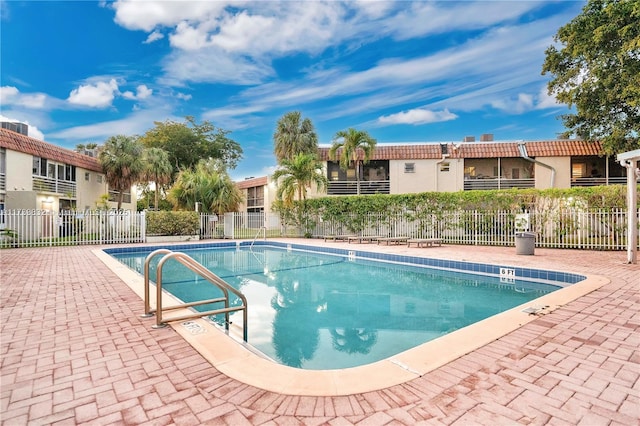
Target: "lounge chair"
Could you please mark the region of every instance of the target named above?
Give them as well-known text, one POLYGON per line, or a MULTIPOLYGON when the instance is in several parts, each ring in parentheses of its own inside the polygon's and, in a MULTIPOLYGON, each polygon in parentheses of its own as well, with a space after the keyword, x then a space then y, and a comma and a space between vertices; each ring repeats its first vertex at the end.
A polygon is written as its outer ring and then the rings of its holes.
POLYGON ((414 238, 415 239, 411 239, 407 240, 408 247, 411 247, 411 244, 415 244, 417 248, 424 247, 431 247, 435 245, 441 246, 442 244, 442 239, 440 238, 424 238, 420 239, 414 238))
POLYGON ((399 244, 406 244, 409 239, 409 237, 386 237, 382 238, 378 238, 377 241, 378 245, 382 244, 380 243, 384 243, 387 245, 394 244, 398 245, 399 244))
POLYGON ((328 240, 336 242, 341 241, 348 241, 348 239, 352 237, 357 237, 354 235, 326 235, 323 237, 325 242, 328 240))
POLYGON ((383 237, 377 236, 352 236, 347 239, 350 244, 353 240, 353 242, 364 243, 372 243, 383 237))

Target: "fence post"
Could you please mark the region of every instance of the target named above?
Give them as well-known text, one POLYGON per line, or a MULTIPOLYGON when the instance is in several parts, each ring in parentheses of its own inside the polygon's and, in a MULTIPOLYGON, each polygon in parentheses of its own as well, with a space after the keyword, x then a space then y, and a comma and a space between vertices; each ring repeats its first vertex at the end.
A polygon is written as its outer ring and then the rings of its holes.
POLYGON ((139 217, 140 237, 140 242, 146 242, 146 213, 147 212, 143 211, 139 213, 139 217))

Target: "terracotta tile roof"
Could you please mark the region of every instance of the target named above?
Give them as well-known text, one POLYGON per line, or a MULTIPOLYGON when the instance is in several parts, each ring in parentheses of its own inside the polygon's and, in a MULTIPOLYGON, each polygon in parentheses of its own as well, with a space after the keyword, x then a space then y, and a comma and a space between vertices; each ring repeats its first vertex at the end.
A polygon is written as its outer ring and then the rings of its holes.
POLYGON ((453 158, 499 158, 520 157, 520 153, 518 149, 518 144, 514 142, 487 143, 481 142, 471 142, 462 144, 461 143, 457 149, 454 148, 459 145, 454 145, 452 155, 453 158))
POLYGON ((102 173, 102 169, 97 159, 86 155, 82 154, 33 138, 5 129, 0 129, 0 147, 19 152, 29 154, 62 163, 76 166, 84 169, 102 173))
POLYGON ((589 142, 590 141, 572 140, 557 140, 553 141, 545 141, 527 142, 526 145, 528 155, 533 157, 538 156, 545 156, 549 157, 558 156, 588 156, 601 155, 602 151, 602 146, 599 141, 589 142))
MULTIPOLYGON (((442 158, 442 150, 441 145, 445 145, 450 158, 505 158, 521 156, 518 147, 518 143, 524 143, 529 157, 542 156, 546 157, 563 156, 584 156, 601 155, 601 142, 590 142, 578 140, 548 140, 550 141, 494 142, 437 143, 408 145, 390 145, 378 144, 375 150, 371 160, 401 160, 438 159, 442 158)), ((320 147, 319 152, 319 159, 324 162, 329 160, 329 147, 320 147)), ((363 159, 363 152, 360 152, 360 159, 363 159)))
POLYGON ((258 187, 267 185, 268 181, 268 177, 266 176, 262 176, 264 177, 251 178, 238 182, 236 182, 237 187, 240 189, 245 189, 253 187, 258 187))
MULTIPOLYGON (((441 148, 440 144, 400 145, 390 145, 378 144, 375 149, 373 154, 370 160, 391 160, 414 159, 438 159, 442 157, 441 148)), ((329 161, 329 148, 320 147, 318 151, 320 161, 329 161)), ((360 150, 359 155, 361 160, 364 156, 364 152, 360 150)), ((339 157, 341 150, 338 150, 336 154, 339 157)))

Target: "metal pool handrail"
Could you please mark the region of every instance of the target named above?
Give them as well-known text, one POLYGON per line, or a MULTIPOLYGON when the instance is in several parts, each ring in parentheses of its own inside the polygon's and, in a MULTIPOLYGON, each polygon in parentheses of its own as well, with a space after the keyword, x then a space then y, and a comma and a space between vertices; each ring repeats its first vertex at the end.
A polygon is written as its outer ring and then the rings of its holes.
POLYGON ((265 242, 266 240, 266 232, 267 228, 266 226, 262 226, 258 231, 255 236, 253 240, 250 245, 250 249, 252 249, 254 244, 258 237, 261 231, 262 232, 263 232, 265 242))
POLYGON ((247 301, 245 296, 215 274, 186 254, 165 249, 159 249, 149 254, 146 259, 144 267, 145 277, 145 316, 151 316, 154 312, 156 316, 156 324, 152 327, 157 328, 166 327, 166 322, 190 319, 219 314, 225 314, 225 328, 229 331, 229 313, 243 310, 243 339, 247 342, 247 301), (174 259, 192 271, 219 288, 223 292, 224 297, 180 304, 163 308, 162 303, 162 271, 165 263, 170 259, 174 259), (169 318, 163 320, 163 311, 185 308, 224 301, 224 308, 200 312, 169 318), (160 254, 166 254, 158 263, 156 274, 156 310, 152 311, 149 306, 149 264, 151 259, 160 254), (229 307, 229 293, 235 294, 242 302, 241 306, 229 307))

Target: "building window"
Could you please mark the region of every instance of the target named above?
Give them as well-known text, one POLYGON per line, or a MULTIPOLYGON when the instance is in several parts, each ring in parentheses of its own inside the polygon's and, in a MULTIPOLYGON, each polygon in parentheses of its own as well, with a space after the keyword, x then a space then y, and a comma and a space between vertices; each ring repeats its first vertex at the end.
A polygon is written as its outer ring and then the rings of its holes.
POLYGON ((578 178, 582 178, 586 176, 586 164, 584 163, 575 163, 573 164, 572 165, 572 178, 574 179, 578 178))
POLYGON ((404 166, 404 172, 407 173, 415 173, 415 163, 405 163, 404 166))
POLYGON ((6 172, 6 151, 4 148, 0 148, 0 174, 5 174, 6 172))
POLYGON ((84 177, 85 175, 85 181, 90 181, 90 174, 89 172, 85 172, 84 177))
POLYGON ((102 183, 103 181, 103 176, 101 175, 96 175, 96 182, 98 183, 102 183))
POLYGON ((76 181, 76 167, 71 165, 65 165, 65 173, 63 177, 59 177, 59 179, 62 179, 67 181, 74 182, 76 181))
POLYGON ((440 166, 440 171, 443 172, 449 172, 450 168, 450 163, 448 162, 442 162, 440 166))
POLYGON ((33 159, 33 165, 32 174, 36 176, 47 176, 47 160, 43 158, 34 156, 33 159))
MULTIPOLYGON (((122 193, 122 202, 125 203, 131 203, 131 192, 132 191, 128 190, 122 193)), ((112 202, 116 202, 118 201, 119 193, 118 191, 114 191, 110 190, 109 192, 109 196, 108 200, 112 202)))
MULTIPOLYGON (((263 185, 258 187, 251 187, 247 189, 247 207, 256 207, 264 205, 264 189, 263 185)), ((250 211, 250 209, 247 210, 250 211)))

